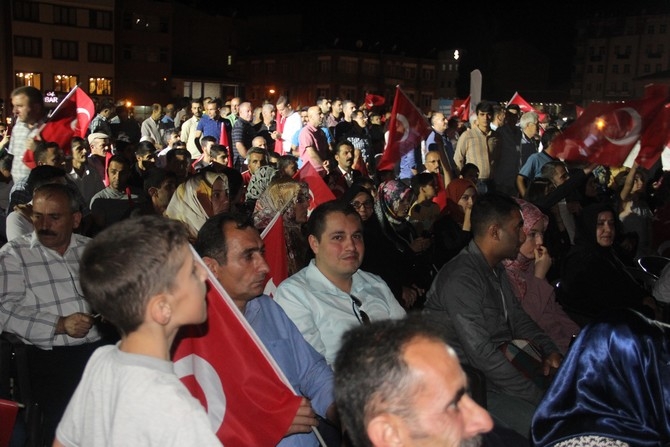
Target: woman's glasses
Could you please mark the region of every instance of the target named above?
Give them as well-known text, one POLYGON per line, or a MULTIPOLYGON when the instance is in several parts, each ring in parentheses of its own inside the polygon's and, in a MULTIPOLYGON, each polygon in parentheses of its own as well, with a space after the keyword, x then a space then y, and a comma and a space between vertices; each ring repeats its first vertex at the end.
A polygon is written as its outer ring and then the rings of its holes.
POLYGON ((362 208, 372 209, 374 205, 374 202, 370 200, 367 200, 362 202, 356 201, 351 202, 351 204, 356 210, 360 210, 362 208))
POLYGON ((350 297, 352 301, 352 309, 359 322, 364 325, 370 324, 370 319, 366 312, 361 309, 362 303, 360 299, 355 296, 350 294, 350 297))

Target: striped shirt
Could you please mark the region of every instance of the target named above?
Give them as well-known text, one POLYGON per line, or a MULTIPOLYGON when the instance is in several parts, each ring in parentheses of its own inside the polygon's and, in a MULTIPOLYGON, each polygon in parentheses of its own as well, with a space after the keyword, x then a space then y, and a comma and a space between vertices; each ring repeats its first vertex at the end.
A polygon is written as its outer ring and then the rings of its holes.
POLYGON ((91 312, 88 302, 84 298, 79 281, 79 262, 86 244, 90 239, 84 236, 73 234, 69 246, 63 255, 42 245, 34 232, 17 238, 5 244, 0 250, 0 329, 15 334, 23 339, 25 343, 34 345, 43 349, 50 349, 55 346, 71 346, 93 342, 101 339, 95 325, 84 338, 74 338, 64 334, 55 335, 56 326, 60 316, 64 317, 78 312, 87 313, 91 312))
POLYGON ((28 177, 31 169, 22 161, 27 148, 35 145, 32 141, 37 135, 42 123, 41 121, 33 125, 29 125, 19 120, 12 129, 11 137, 8 149, 8 152, 14 156, 11 170, 12 180, 16 183, 28 177))
POLYGON ((471 163, 476 165, 479 169, 479 178, 483 180, 492 178, 492 167, 497 144, 496 132, 490 130, 486 135, 477 127, 474 127, 464 132, 459 138, 454 157, 454 161, 459 171, 461 170, 466 163, 471 163))

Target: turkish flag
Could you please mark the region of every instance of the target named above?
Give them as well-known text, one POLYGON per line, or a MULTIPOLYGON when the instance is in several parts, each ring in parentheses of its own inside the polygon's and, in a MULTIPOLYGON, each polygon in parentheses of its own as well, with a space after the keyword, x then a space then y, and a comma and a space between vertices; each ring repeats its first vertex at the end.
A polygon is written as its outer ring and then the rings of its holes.
POLYGON ((269 267, 268 279, 263 292, 267 295, 272 296, 281 282, 288 277, 287 250, 284 232, 284 228, 283 219, 279 211, 276 216, 272 219, 261 235, 265 245, 265 259, 269 267))
MULTIPOLYGON (((204 324, 182 327, 173 345, 174 371, 189 390, 203 405, 207 411, 210 422, 219 439, 226 447, 247 446, 275 446, 286 433, 294 418, 301 400, 291 389, 285 377, 247 321, 217 280, 208 269, 207 320, 204 324)), ((194 252, 197 262, 203 262, 194 252)))
POLYGON ((365 106, 369 109, 370 109, 375 106, 381 106, 385 104, 385 97, 368 93, 368 94, 365 95, 365 106))
MULTIPOLYGON (((306 161, 296 175, 301 180, 308 184, 312 198, 310 205, 309 212, 322 203, 335 199, 335 196, 323 179, 318 173, 311 163, 307 162, 306 161)), ((338 169, 335 165, 332 169, 338 169)))
POLYGON ((71 139, 76 136, 84 139, 90 122, 95 115, 95 107, 90 97, 77 85, 67 95, 50 115, 44 127, 41 132, 41 139, 45 141, 56 142, 66 155, 69 155, 71 151, 71 139))
POLYGON ((647 169, 651 169, 654 164, 659 158, 665 147, 669 146, 670 140, 670 104, 666 104, 654 118, 642 135, 640 139, 640 149, 636 159, 637 164, 647 169))
POLYGON ((420 145, 422 141, 428 136, 431 130, 427 120, 420 110, 414 105, 399 87, 397 87, 389 125, 389 134, 387 143, 381 158, 377 166, 377 170, 393 170, 401 157, 420 145))
POLYGON ((470 110, 471 96, 469 96, 463 100, 455 100, 452 104, 451 117, 456 116, 462 121, 468 122, 469 118, 470 110))
POLYGON ((518 105, 520 109, 523 113, 532 112, 537 113, 540 121, 542 121, 546 118, 546 114, 537 110, 529 103, 517 92, 515 92, 511 99, 508 101, 507 105, 514 104, 518 105))
POLYGON ((661 111, 668 97, 660 96, 611 104, 594 103, 588 106, 579 118, 553 140, 548 151, 550 155, 568 161, 585 161, 613 167, 622 166, 624 162, 636 143, 648 128, 656 115, 661 111))

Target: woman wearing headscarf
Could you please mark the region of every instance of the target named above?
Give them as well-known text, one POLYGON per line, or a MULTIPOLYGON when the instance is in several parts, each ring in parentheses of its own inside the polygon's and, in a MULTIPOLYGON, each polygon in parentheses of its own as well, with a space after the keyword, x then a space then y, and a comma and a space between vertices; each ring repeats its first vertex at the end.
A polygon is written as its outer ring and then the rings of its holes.
POLYGON ((564 259, 562 264, 560 284, 558 291, 559 302, 577 322, 587 322, 602 311, 615 308, 632 308, 651 318, 656 318, 656 304, 653 298, 629 273, 626 266, 617 253, 615 241, 617 234, 618 221, 614 210, 607 204, 594 204, 582 209, 581 223, 574 245, 564 259))
POLYGON ((536 410, 531 427, 532 445, 536 447, 609 446, 661 447, 670 444, 670 326, 650 320, 631 310, 618 310, 609 312, 583 328, 561 365, 550 387, 536 410))
POLYGON ((470 231, 471 227, 470 214, 477 195, 476 185, 471 181, 462 178, 458 178, 451 181, 446 189, 447 200, 446 205, 433 226, 435 245, 435 264, 439 268, 459 253, 470 241, 472 236, 470 231))
POLYGON ((254 210, 256 201, 267 188, 272 180, 279 176, 277 169, 269 165, 265 165, 260 167, 253 173, 246 190, 245 200, 247 209, 251 212, 254 210))
POLYGON ((220 213, 229 211, 230 207, 228 178, 225 174, 208 170, 204 170, 188 178, 184 183, 178 186, 169 203, 164 216, 184 222, 188 227, 193 241, 197 238, 197 234, 200 228, 208 218, 220 213))
POLYGON ((287 178, 273 180, 268 187, 260 196, 256 202, 253 217, 255 227, 261 232, 269 225, 276 215, 280 212, 283 219, 284 233, 287 248, 288 264, 288 272, 289 276, 295 273, 307 265, 309 261, 309 246, 307 240, 302 231, 302 227, 308 221, 308 210, 310 203, 310 191, 306 183, 287 178))
POLYGON ((435 272, 432 261, 431 239, 417 235, 416 231, 407 219, 410 206, 413 200, 413 194, 409 186, 398 180, 390 180, 380 184, 374 214, 379 227, 378 231, 371 231, 365 242, 366 249, 361 269, 381 276, 391 289, 397 299, 404 308, 420 307, 423 296, 429 287, 435 272))
POLYGON ((536 206, 524 200, 517 199, 521 207, 522 216, 524 223, 523 230, 527 238, 520 248, 516 259, 503 261, 508 278, 515 294, 526 312, 551 338, 560 350, 562 354, 566 353, 573 338, 579 331, 579 326, 569 318, 556 301, 553 286, 546 280, 546 275, 552 263, 550 254, 544 244, 543 236, 548 224, 549 219, 536 206))

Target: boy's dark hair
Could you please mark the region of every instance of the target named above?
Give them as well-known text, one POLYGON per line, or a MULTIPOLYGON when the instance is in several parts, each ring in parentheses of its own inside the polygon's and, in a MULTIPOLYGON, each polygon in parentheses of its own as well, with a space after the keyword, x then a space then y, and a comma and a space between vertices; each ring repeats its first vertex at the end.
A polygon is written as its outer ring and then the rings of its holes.
POLYGON ((144 321, 147 304, 150 298, 160 293, 169 291, 175 286, 174 281, 185 258, 179 253, 184 247, 189 248, 188 230, 184 224, 178 221, 155 215, 137 217, 123 220, 106 228, 87 244, 80 262, 80 282, 84 295, 96 312, 116 326, 122 335, 126 335, 136 330, 144 321))
POLYGON ((177 175, 172 171, 168 171, 163 168, 153 168, 145 178, 143 184, 143 190, 147 197, 149 196, 149 188, 160 188, 161 186, 166 180, 171 178, 177 180, 177 175))
POLYGON ((421 187, 432 185, 436 185, 436 174, 429 172, 423 172, 419 173, 411 178, 411 187, 413 192, 415 196, 418 196, 421 187))
POLYGON ((337 200, 331 200, 316 207, 312 212, 306 224, 306 234, 314 236, 318 240, 320 241, 326 226, 326 219, 328 215, 338 212, 342 213, 346 216, 351 215, 355 215, 358 219, 362 227, 362 221, 357 211, 348 203, 337 200))
POLYGON ((156 148, 154 144, 149 141, 142 141, 137 144, 134 152, 136 156, 140 156, 140 157, 156 153, 156 148))
POLYGON ((478 166, 472 163, 466 163, 461 170, 461 174, 464 178, 471 171, 479 173, 480 170, 479 170, 478 166))
POLYGON ((41 141, 37 141, 33 153, 33 157, 36 162, 40 162, 44 163, 48 155, 48 150, 51 148, 55 148, 59 149, 59 145, 55 142, 41 141))
POLYGON ((487 101, 482 101, 476 105, 476 109, 475 112, 477 113, 482 112, 490 114, 494 113, 493 112, 493 104, 487 101))

